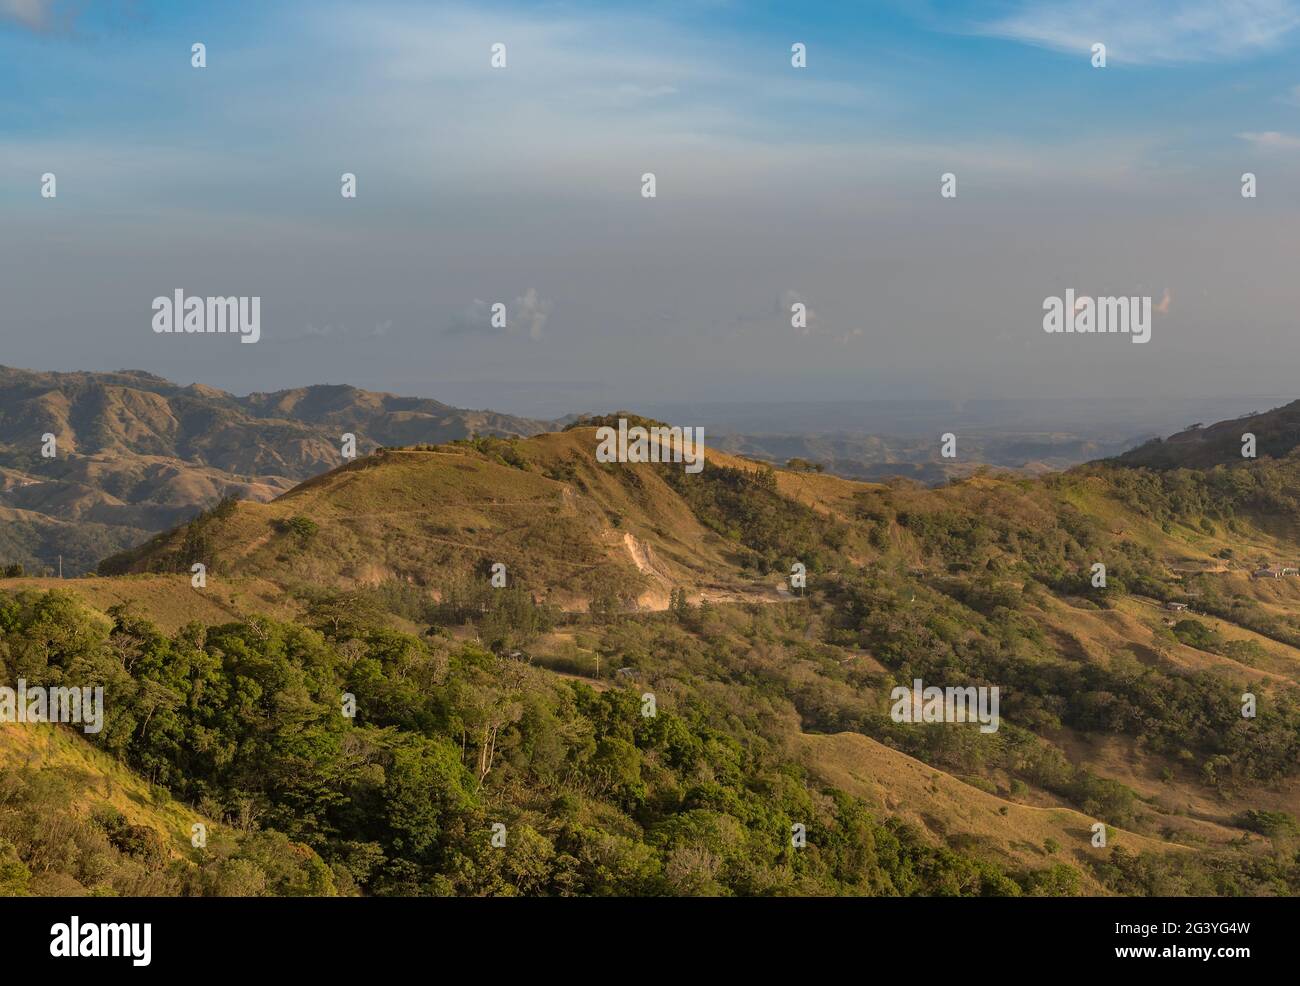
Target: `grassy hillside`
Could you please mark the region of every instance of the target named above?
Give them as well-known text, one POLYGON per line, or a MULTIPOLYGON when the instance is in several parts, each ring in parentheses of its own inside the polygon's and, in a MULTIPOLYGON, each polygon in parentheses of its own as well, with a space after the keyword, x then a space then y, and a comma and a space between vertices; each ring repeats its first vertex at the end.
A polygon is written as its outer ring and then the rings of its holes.
POLYGON ((1252 579, 1254 568, 1300 557, 1294 522, 1300 463, 1293 455, 1201 471, 1098 464, 1035 480, 982 472, 935 490, 904 481, 874 485, 712 453, 698 476, 677 465, 597 464, 594 429, 580 425, 562 433, 383 450, 306 482, 268 503, 230 501, 101 565, 102 577, 43 584, 18 578, 0 586, 14 595, 2 638, 11 667, 100 675, 113 685, 112 723, 96 745, 184 802, 225 820, 253 811, 260 829, 309 847, 328 865, 335 887, 367 893, 625 893, 1292 894, 1300 892, 1296 818, 1300 812, 1300 578, 1252 579), (903 724, 890 717, 890 690, 915 678, 942 686, 998 687, 1002 722, 991 734, 961 723, 903 724), (193 589, 186 573, 196 561, 208 565, 208 586, 193 589), (788 582, 796 562, 807 567, 805 590, 788 582), (496 823, 511 833, 504 851, 490 841, 496 823), (492 586, 493 564, 505 565, 506 586, 492 586), (354 717, 339 714, 344 695, 356 700, 354 717))
POLYGON ((302 480, 341 463, 341 435, 352 433, 362 454, 380 445, 449 440, 477 434, 534 434, 545 428, 544 423, 485 411, 465 411, 430 400, 373 393, 346 386, 320 386, 240 397, 199 385, 183 387, 141 370, 112 373, 44 373, 0 367, 0 565, 21 564, 38 575, 57 568, 60 555, 66 575, 90 571, 100 558, 140 542, 187 519, 224 496, 265 502, 302 480), (42 456, 46 435, 54 436, 56 456, 42 456))
POLYGON ((291 621, 301 614, 301 607, 276 584, 260 579, 215 579, 202 590, 194 588, 188 575, 143 575, 109 579, 92 576, 75 579, 31 578, 0 579, 0 592, 29 590, 56 591, 72 595, 103 620, 110 620, 107 613, 116 607, 147 619, 166 632, 173 632, 193 621, 209 626, 262 614, 291 621))
MULTIPOLYGON (((392 581, 428 588, 436 599, 443 588, 471 580, 486 581, 494 563, 504 564, 508 581, 533 588, 562 608, 585 610, 592 596, 608 597, 620 606, 664 610, 673 587, 688 587, 693 596, 774 595, 776 579, 758 583, 759 571, 743 569, 747 552, 727 531, 710 530, 693 515, 672 485, 672 475, 595 463, 593 428, 541 435, 527 441, 485 440, 433 447, 386 450, 311 480, 269 504, 238 502, 103 563, 101 573, 183 571, 200 560, 219 573, 270 578, 284 585, 372 586, 392 581)), ((757 465, 719 456, 714 462, 754 472, 757 465)))
POLYGON ((0 896, 18 896, 331 895, 339 892, 330 872, 314 852, 275 833, 248 831, 237 818, 221 825, 174 798, 161 786, 152 784, 76 732, 60 725, 0 723, 0 896))

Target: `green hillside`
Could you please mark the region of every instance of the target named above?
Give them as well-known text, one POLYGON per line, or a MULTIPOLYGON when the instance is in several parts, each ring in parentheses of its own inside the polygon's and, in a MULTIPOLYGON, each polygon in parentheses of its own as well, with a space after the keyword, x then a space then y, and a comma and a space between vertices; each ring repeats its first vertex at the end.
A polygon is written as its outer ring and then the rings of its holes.
POLYGON ((127 769, 226 826, 239 818, 320 856, 336 891, 375 894, 1296 894, 1300 790, 1300 577, 1252 578, 1260 564, 1293 564, 1300 459, 1293 455, 1195 471, 1100 463, 1037 479, 981 473, 940 488, 859 483, 809 471, 785 471, 712 451, 698 476, 671 464, 598 464, 591 426, 560 433, 383 450, 308 481, 269 503, 230 501, 101 565, 97 579, 5 582, 0 639, 9 676, 103 681, 111 694, 105 731, 90 742, 127 769), (891 714, 891 690, 919 679, 942 686, 999 688, 1001 725, 899 723, 891 714), (806 566, 807 588, 790 588, 794 564, 806 566), (194 563, 207 565, 207 586, 189 584, 194 563))
POLYGON ((527 435, 543 431, 544 423, 492 412, 457 409, 432 400, 367 392, 353 387, 324 385, 239 397, 202 385, 181 386, 143 371, 54 373, 0 368, 0 566, 20 564, 30 573, 57 572, 60 556, 66 575, 92 571, 97 561, 184 521, 226 496, 265 502, 297 483, 341 463, 342 435, 353 434, 360 454, 382 445, 449 440, 484 434, 527 435), (43 456, 47 434, 54 438, 53 456, 43 456))

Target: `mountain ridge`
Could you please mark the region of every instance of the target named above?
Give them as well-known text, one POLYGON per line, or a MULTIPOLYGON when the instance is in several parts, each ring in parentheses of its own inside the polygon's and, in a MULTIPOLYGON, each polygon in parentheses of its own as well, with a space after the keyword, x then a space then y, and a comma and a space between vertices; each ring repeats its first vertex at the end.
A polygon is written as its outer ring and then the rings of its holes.
POLYGON ((381 445, 447 440, 485 433, 537 434, 550 423, 491 412, 459 409, 434 400, 365 391, 346 385, 320 385, 238 396, 201 384, 180 385, 145 371, 47 373, 0 366, 0 508, 16 510, 0 539, 0 562, 53 571, 61 557, 69 574, 91 570, 102 556, 135 544, 225 496, 267 501, 302 480, 342 462, 342 434, 353 434, 361 454, 381 445), (42 456, 46 434, 54 436, 53 458, 42 456), (66 524, 92 522, 84 538, 66 524))
POLYGON ((1141 466, 1163 470, 1178 468, 1205 469, 1220 465, 1226 466, 1239 465, 1247 458, 1242 454, 1246 435, 1254 435, 1256 440, 1254 455, 1281 458, 1289 454, 1300 445, 1300 399, 1282 406, 1205 426, 1197 424, 1164 438, 1155 438, 1116 457, 1112 461, 1125 466, 1141 466))
POLYGON ((385 810, 355 814, 315 774, 340 769, 367 804, 409 806, 403 771, 414 742, 439 764, 438 783, 417 783, 444 841, 414 856, 423 887, 502 893, 483 866, 451 863, 498 814, 541 855, 528 885, 548 893, 610 887, 596 861, 614 833, 638 846, 615 886, 683 893, 913 892, 1043 894, 1295 893, 1294 845, 1300 806, 1300 578, 1254 578, 1260 564, 1300 555, 1300 451, 1207 470, 1156 470, 1099 462, 1038 478, 987 470, 933 489, 905 481, 870 483, 752 461, 709 448, 699 475, 678 464, 599 462, 596 429, 581 421, 560 432, 380 448, 300 483, 269 502, 229 500, 104 562, 97 578, 0 582, 0 615, 24 656, 58 619, 132 699, 101 739, 190 798, 225 795, 208 817, 235 817, 248 790, 263 798, 275 830, 321 854, 341 886, 404 893, 412 876, 408 835, 388 831, 385 810), (915 682, 1000 691, 1001 725, 987 735, 965 723, 904 723, 890 712, 892 691, 915 682), (791 824, 804 818, 819 849, 855 832, 931 860, 926 881, 868 879, 875 848, 855 848, 852 862, 789 858, 791 824), (166 731, 224 729, 240 769, 188 757, 170 735, 134 728, 157 707, 159 687, 179 697, 167 702, 166 731), (193 661, 260 697, 246 715, 211 717, 193 661), (114 655, 140 648, 161 656, 128 674, 114 655), (347 766, 357 729, 371 766, 358 774, 347 766), (357 697, 359 722, 339 723, 339 694, 357 697), (72 601, 113 629, 95 637, 72 601), (303 762, 302 722, 316 723, 310 757, 303 762))

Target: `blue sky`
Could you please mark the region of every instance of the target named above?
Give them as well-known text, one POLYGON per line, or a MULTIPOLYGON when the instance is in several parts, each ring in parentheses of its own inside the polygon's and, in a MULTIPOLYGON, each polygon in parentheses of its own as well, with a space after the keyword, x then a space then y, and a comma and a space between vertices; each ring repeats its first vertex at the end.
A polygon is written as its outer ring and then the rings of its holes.
POLYGON ((1295 234, 1300 191, 1300 2, 750 4, 74 3, 0 0, 0 259, 6 303, 4 363, 46 369, 137 367, 242 392, 329 381, 431 396, 461 404, 545 414, 653 400, 1246 394, 1292 392, 1295 234), (1120 338, 1064 339, 1041 333, 1041 301, 1072 287, 1079 293, 1169 296, 1147 347, 1120 338), (263 341, 157 337, 148 330, 150 299, 175 290, 263 297, 263 341), (492 331, 485 314, 495 300, 509 306, 509 328, 492 331), (792 298, 814 312, 806 331, 789 326, 792 298), (939 199, 941 173, 958 174, 958 199, 939 199), (1258 174, 1259 198, 1240 198, 1241 172, 1258 174), (338 196, 341 172, 358 175, 357 200, 338 196), (507 44, 508 68, 489 68, 489 45, 507 44), (790 68, 790 44, 808 45, 808 69, 790 68), (58 199, 38 196, 42 173, 58 175, 58 199), (190 44, 207 44, 208 68, 190 68, 190 44), (658 198, 639 197, 643 172, 657 174, 658 198), (1090 66, 1092 42, 1107 44, 1107 68, 1090 66))

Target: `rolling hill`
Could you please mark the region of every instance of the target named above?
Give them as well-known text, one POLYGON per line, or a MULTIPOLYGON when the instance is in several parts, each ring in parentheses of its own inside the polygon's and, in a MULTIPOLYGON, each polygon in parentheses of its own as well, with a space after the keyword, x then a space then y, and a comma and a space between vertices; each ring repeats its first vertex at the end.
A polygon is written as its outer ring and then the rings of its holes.
POLYGON ((450 440, 477 434, 530 435, 544 430, 544 423, 489 412, 456 409, 432 400, 373 393, 346 386, 324 385, 239 397, 202 385, 181 386, 143 371, 55 373, 0 368, 0 564, 19 564, 34 572, 55 571, 61 555, 65 575, 90 571, 99 559, 176 524, 223 497, 267 501, 296 483, 342 462, 341 435, 352 433, 361 454, 381 445, 450 440), (54 437, 54 457, 42 456, 46 434, 54 437))
POLYGON ((1252 414, 1206 427, 1196 425, 1164 439, 1154 439, 1118 456, 1115 461, 1122 465, 1164 469, 1180 468, 1208 469, 1218 465, 1236 465, 1242 461, 1243 436, 1249 433, 1256 436, 1256 457, 1281 458, 1291 453, 1300 443, 1300 400, 1269 411, 1252 414))
POLYGON ((562 432, 384 448, 307 480, 267 502, 230 500, 103 563, 94 578, 0 581, 0 644, 11 668, 41 640, 76 641, 51 651, 50 670, 93 669, 115 683, 117 728, 92 741, 221 823, 253 804, 267 830, 320 855, 336 888, 367 893, 767 893, 1260 894, 1300 892, 1295 846, 1300 833, 1300 577, 1254 578, 1256 568, 1299 558, 1300 453, 1233 461, 1202 471, 1103 462, 1037 478, 983 471, 935 489, 781 469, 712 450, 698 476, 677 465, 597 463, 595 422, 577 421, 562 432), (1001 726, 989 734, 957 723, 907 724, 891 716, 891 690, 919 679, 940 685, 1000 689, 1001 726), (495 857, 485 840, 495 818, 524 840, 517 852, 495 857), (790 851, 792 824, 807 830, 811 852, 790 851), (337 717, 340 693, 356 701, 355 719, 337 717), (808 571, 806 589, 791 581, 796 562, 808 571), (194 564, 206 566, 206 584, 190 584, 194 564), (652 695, 657 713, 636 711, 652 695))

